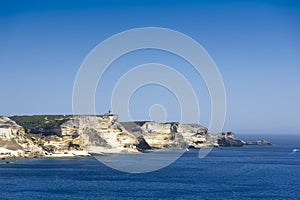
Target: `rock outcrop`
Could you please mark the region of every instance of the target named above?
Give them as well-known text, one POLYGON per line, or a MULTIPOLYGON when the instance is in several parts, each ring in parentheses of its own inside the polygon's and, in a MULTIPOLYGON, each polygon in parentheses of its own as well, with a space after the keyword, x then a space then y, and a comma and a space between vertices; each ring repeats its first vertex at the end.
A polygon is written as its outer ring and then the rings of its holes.
POLYGON ((105 153, 138 153, 137 147, 140 143, 139 139, 130 133, 126 131, 118 121, 117 115, 110 115, 96 116, 77 116, 65 123, 61 125, 61 132, 63 136, 67 135, 80 138, 79 139, 82 143, 83 148, 87 149, 89 152, 94 153, 100 154, 105 153))
POLYGON ((15 122, 7 117, 1 117, 0 115, 0 139, 3 140, 12 140, 10 139, 14 138, 19 135, 24 135, 25 133, 24 129, 15 122))
POLYGON ((171 123, 167 123, 149 122, 145 122, 141 127, 141 134, 142 136, 149 145, 153 148, 159 149, 164 148, 187 148, 187 143, 184 139, 182 135, 176 131, 173 131, 172 128, 173 124, 171 123))
POLYGON ((231 132, 229 132, 225 133, 223 132, 221 133, 217 135, 216 134, 218 145, 221 147, 241 147, 246 144, 245 143, 245 142, 241 140, 237 139, 234 138, 234 134, 231 132))
POLYGON ((207 128, 197 124, 181 124, 176 122, 170 123, 146 122, 120 122, 128 131, 137 136, 143 137, 148 144, 153 148, 190 148, 198 148, 212 146, 218 146, 214 139, 208 132, 207 128))
POLYGON ((268 145, 266 146, 273 145, 271 143, 265 140, 259 140, 257 141, 247 141, 246 140, 245 145, 259 145, 263 146, 268 145))
POLYGON ((234 134, 233 132, 229 132, 225 133, 223 132, 221 133, 216 135, 217 142, 220 147, 241 147, 245 145, 272 145, 271 143, 265 140, 253 141, 245 141, 238 139, 234 138, 234 134))
POLYGON ((0 117, 0 156, 4 158, 7 157, 28 157, 43 156, 45 155, 43 150, 30 139, 26 137, 24 129, 15 122, 12 120, 6 117, 0 117))
POLYGON ((177 130, 179 132, 182 134, 185 140, 191 148, 196 148, 209 147, 218 146, 214 138, 211 134, 208 133, 208 129, 205 127, 198 124, 179 124, 177 130))
POLYGON ((214 136, 208 133, 208 129, 198 124, 181 124, 176 122, 162 123, 145 121, 141 122, 118 122, 118 115, 106 114, 104 115, 90 116, 86 115, 76 116, 61 116, 57 115, 53 116, 48 116, 44 115, 38 116, 15 116, 11 118, 4 117, 0 117, 0 157, 62 157, 89 156, 90 154, 135 153, 140 153, 150 149, 174 148, 177 149, 211 147, 222 147, 250 145, 269 145, 268 141, 246 142, 234 138, 233 132, 221 133, 214 136))

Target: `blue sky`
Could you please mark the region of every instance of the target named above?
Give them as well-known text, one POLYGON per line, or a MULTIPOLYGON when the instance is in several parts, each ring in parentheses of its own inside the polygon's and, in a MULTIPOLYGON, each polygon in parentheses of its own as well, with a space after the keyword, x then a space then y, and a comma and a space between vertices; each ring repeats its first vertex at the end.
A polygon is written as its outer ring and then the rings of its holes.
MULTIPOLYGON (((214 60, 223 78, 227 95, 227 115, 224 130, 231 130, 240 133, 300 133, 300 77, 300 4, 296 1, 87 1, 6 1, 0 0, 0 82, 1 86, 0 115, 47 114, 59 114, 72 113, 72 90, 77 71, 84 59, 92 49, 102 41, 114 34, 133 28, 151 26, 170 28, 181 32, 193 38, 203 46, 214 60)), ((101 81, 96 95, 97 111, 101 113, 110 109, 110 93, 113 86, 120 76, 134 66, 149 62, 156 62, 170 65, 187 77, 195 89, 200 102, 201 116, 201 123, 207 126, 210 118, 210 101, 208 93, 201 77, 197 77, 191 67, 181 59, 163 52, 150 50, 133 53, 121 58, 111 66, 101 81)), ((133 95, 131 104, 132 114, 135 119, 148 119, 147 111, 152 104, 160 103, 166 106, 168 113, 168 120, 173 121, 179 118, 176 99, 167 91, 153 85, 142 88, 133 95)))

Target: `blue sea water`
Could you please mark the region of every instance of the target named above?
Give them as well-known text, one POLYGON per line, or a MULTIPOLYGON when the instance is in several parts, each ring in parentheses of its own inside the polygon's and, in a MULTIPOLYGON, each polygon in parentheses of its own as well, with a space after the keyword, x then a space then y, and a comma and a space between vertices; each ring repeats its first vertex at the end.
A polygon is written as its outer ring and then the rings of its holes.
POLYGON ((41 159, 21 160, 14 164, 0 164, 0 200, 8 199, 12 200, 21 199, 25 200, 40 199, 85 199, 159 199, 300 199, 300 152, 292 152, 293 149, 300 149, 300 136, 240 136, 240 138, 251 139, 266 138, 275 145, 271 146, 254 146, 222 148, 214 148, 208 156, 203 159, 198 159, 198 150, 192 149, 171 165, 161 170, 144 174, 133 174, 116 171, 102 164, 94 158, 68 159, 41 159))

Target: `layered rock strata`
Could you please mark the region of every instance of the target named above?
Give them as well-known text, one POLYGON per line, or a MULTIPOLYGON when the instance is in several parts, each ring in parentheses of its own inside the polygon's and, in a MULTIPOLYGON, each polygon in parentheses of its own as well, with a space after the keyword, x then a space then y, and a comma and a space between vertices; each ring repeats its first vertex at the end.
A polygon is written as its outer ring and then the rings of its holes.
POLYGON ((152 149, 161 149, 165 148, 172 149, 177 149, 211 147, 216 147, 252 145, 264 145, 269 143, 265 141, 251 142, 246 142, 234 138, 234 134, 230 132, 226 133, 221 133, 214 136, 208 133, 208 129, 198 124, 182 124, 175 122, 166 123, 150 122, 118 122, 118 116, 111 114, 104 114, 106 115, 92 116, 85 115, 75 116, 15 116, 11 119, 6 117, 0 117, 0 157, 63 157, 86 156, 93 154, 99 154, 140 153, 152 149), (14 121, 12 119, 16 120, 18 124, 14 121))

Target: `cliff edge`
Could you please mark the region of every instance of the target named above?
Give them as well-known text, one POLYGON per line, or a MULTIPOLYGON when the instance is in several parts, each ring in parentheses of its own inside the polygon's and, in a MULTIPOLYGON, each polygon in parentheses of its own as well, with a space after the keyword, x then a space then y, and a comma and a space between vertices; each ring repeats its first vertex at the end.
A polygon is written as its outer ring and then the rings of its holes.
POLYGON ((209 133, 207 128, 197 124, 181 124, 177 122, 161 123, 149 121, 137 122, 118 122, 118 115, 109 114, 95 116, 83 115, 78 116, 64 115, 15 116, 11 117, 0 117, 0 158, 13 157, 65 157, 88 156, 92 154, 102 154, 141 153, 148 150, 153 149, 173 148, 178 149, 210 147, 219 147, 251 145, 264 145, 269 143, 265 141, 251 142, 246 142, 234 138, 234 134, 230 132, 226 133, 221 133, 213 136, 209 133))

